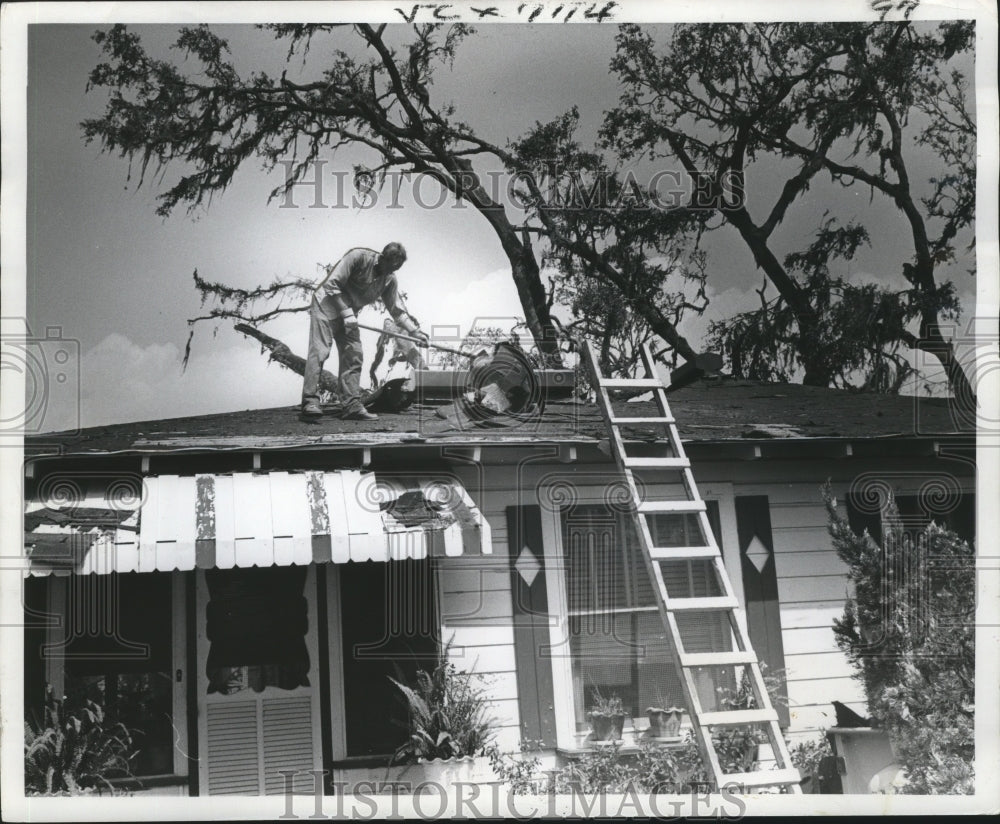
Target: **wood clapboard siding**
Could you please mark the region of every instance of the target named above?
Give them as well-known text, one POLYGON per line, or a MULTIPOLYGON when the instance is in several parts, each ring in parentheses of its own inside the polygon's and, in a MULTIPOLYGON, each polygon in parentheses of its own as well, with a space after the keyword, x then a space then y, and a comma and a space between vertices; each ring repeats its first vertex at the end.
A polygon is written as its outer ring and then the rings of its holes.
POLYGON ((490 697, 489 712, 497 723, 497 744, 508 749, 516 749, 519 742, 519 717, 517 707, 516 663, 511 622, 512 610, 506 550, 505 519, 485 513, 492 529, 494 553, 503 552, 499 557, 465 557, 448 559, 441 565, 438 580, 441 596, 441 618, 444 641, 451 641, 451 659, 459 668, 483 675, 483 685, 490 697), (505 528, 497 531, 502 522, 505 528))
POLYGON ((837 650, 832 625, 827 627, 818 627, 791 629, 783 631, 783 645, 786 656, 803 653, 813 653, 837 650))
POLYGON ((446 593, 442 603, 442 618, 446 624, 469 624, 484 623, 488 625, 508 621, 511 615, 511 595, 509 590, 486 590, 476 591, 446 593))
POLYGON ((844 600, 833 600, 831 601, 815 601, 783 605, 782 618, 783 630, 811 628, 832 626, 834 619, 842 617, 844 606, 844 600))
POLYGON ((789 579, 796 578, 822 576, 846 576, 848 572, 848 566, 839 559, 831 548, 828 552, 807 551, 783 552, 776 560, 779 577, 789 579))
MULTIPOLYGON (((820 483, 776 483, 764 487, 758 483, 752 489, 765 489, 769 499, 789 709, 790 733, 812 739, 818 730, 835 726, 832 701, 838 700, 850 705, 855 702, 860 713, 867 714, 862 686, 852 678, 854 669, 836 644, 832 628, 834 619, 841 616, 849 589, 846 566, 836 555, 827 529, 828 515, 820 494, 820 483)), ((736 486, 738 496, 748 487, 736 486)), ((835 494, 842 499, 842 491, 835 487, 835 494)))
POLYGON ((824 522, 824 525, 802 526, 787 526, 779 528, 772 527, 775 554, 781 554, 793 552, 800 553, 827 553, 831 551, 830 539, 824 522))
POLYGON ((783 607, 839 600, 842 604, 846 601, 851 585, 846 575, 831 574, 825 575, 802 576, 793 578, 781 576, 779 571, 778 583, 779 599, 783 607))
POLYGON ((852 677, 856 671, 853 666, 841 652, 836 651, 809 653, 785 654, 786 677, 789 682, 800 681, 813 681, 821 679, 852 677), (821 677, 816 675, 822 673, 821 677))

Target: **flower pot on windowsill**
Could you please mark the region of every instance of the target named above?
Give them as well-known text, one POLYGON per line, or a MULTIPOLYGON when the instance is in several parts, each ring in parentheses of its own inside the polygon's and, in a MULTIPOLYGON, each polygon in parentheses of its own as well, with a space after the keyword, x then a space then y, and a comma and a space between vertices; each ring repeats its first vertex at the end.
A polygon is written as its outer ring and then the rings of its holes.
POLYGON ((592 740, 597 741, 622 741, 625 718, 625 713, 605 714, 591 711, 587 716, 592 728, 592 740))
POLYGON ((418 758, 416 775, 411 777, 412 791, 427 792, 429 788, 434 792, 447 791, 457 783, 480 783, 495 779, 488 757, 482 756, 467 756, 429 760, 418 758))
POLYGON ((654 740, 669 741, 679 741, 682 737, 680 732, 683 712, 682 708, 672 706, 668 708, 656 707, 647 707, 646 711, 650 724, 647 735, 654 740))

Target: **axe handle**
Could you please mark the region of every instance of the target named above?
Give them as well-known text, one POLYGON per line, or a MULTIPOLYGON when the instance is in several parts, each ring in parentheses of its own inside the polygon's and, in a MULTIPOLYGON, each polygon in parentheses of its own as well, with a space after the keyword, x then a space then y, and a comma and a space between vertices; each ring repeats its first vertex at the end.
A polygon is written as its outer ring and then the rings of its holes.
MULTIPOLYGON (((405 334, 390 332, 386 330, 360 323, 356 324, 360 328, 408 341, 420 345, 425 344, 422 340, 405 334)), ((433 343, 428 341, 426 345, 444 352, 471 359, 475 359, 476 355, 465 352, 433 343)))

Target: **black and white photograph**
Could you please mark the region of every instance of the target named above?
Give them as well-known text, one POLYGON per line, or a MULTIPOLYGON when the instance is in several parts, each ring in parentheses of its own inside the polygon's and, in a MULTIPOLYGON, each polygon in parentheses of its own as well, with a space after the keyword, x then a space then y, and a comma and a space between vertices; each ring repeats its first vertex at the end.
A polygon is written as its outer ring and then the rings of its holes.
POLYGON ((997 6, 982 1, 854 0, 845 3, 556 1, 2 4, 2 399, 0 403, 0 724, 5 821, 639 817, 1000 812, 1000 552, 997 548, 1000 429, 997 6))

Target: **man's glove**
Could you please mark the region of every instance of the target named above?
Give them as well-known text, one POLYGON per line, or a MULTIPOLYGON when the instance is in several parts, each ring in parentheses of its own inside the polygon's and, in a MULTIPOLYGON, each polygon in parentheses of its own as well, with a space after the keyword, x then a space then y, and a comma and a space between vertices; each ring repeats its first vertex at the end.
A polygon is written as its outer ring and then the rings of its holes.
POLYGON ((418 342, 418 346, 423 348, 427 348, 429 344, 429 335, 418 329, 411 333, 411 337, 415 338, 418 342))
POLYGON ((358 328, 358 321, 356 315, 352 312, 341 315, 341 318, 347 331, 358 328))

